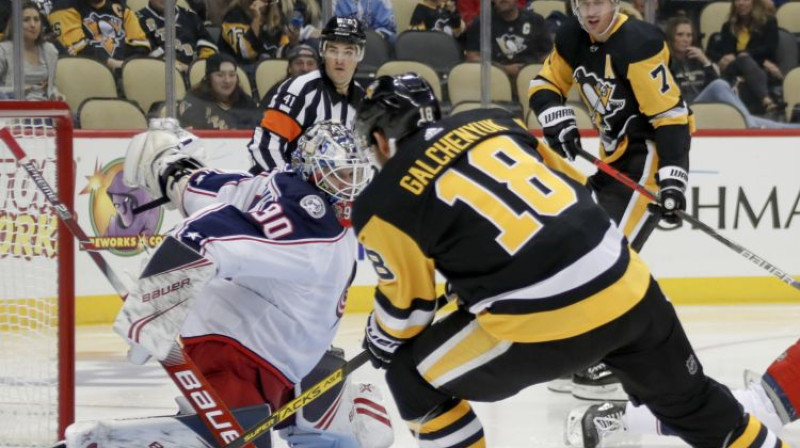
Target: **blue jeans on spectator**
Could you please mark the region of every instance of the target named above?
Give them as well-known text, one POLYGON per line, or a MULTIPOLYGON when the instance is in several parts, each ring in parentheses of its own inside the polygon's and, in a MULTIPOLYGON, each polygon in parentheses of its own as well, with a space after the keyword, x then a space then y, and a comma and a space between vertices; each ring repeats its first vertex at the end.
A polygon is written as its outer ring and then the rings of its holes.
POLYGON ((752 115, 742 101, 734 91, 728 82, 722 79, 716 79, 706 86, 695 98, 693 102, 697 103, 702 102, 716 102, 728 104, 736 108, 744 117, 748 128, 763 128, 774 129, 778 128, 787 129, 800 129, 800 124, 794 123, 783 123, 752 115))

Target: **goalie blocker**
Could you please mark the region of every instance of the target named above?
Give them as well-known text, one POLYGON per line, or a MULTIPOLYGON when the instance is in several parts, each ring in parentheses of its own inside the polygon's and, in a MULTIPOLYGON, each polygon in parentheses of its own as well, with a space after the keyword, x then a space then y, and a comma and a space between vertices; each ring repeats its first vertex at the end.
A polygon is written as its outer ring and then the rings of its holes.
MULTIPOLYGON (((370 383, 353 383, 348 379, 324 393, 299 410, 293 423, 280 429, 280 434, 288 443, 290 447, 305 448, 389 448, 393 442, 393 429, 378 386, 370 383)), ((185 415, 78 422, 67 428, 66 439, 54 448, 139 448, 144 447, 181 448, 207 448, 215 445, 213 437, 197 415, 185 415)), ((327 352, 315 369, 294 389, 297 395, 343 365, 345 361, 341 350, 335 348, 327 352)), ((265 404, 236 409, 232 413, 242 426, 249 428, 271 413, 269 406, 265 404)), ((272 437, 265 435, 253 443, 256 448, 272 447, 272 437)))
POLYGON ((192 299, 214 275, 215 267, 211 262, 173 237, 168 236, 151 256, 139 279, 119 313, 115 321, 113 329, 131 345, 130 360, 135 363, 142 364, 147 360, 147 353, 162 361, 167 359, 174 345, 189 311, 192 299))

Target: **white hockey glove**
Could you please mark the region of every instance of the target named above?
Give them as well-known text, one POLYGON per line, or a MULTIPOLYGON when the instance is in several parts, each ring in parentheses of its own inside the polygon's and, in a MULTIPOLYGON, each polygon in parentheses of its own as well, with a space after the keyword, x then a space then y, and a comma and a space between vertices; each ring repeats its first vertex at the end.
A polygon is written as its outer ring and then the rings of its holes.
POLYGON ((129 145, 125 156, 123 181, 127 186, 144 188, 153 199, 167 197, 170 201, 171 208, 181 208, 182 195, 188 181, 189 174, 195 170, 202 168, 203 164, 186 152, 182 151, 181 141, 175 132, 166 130, 152 130, 135 135, 129 145))
POLYGON ((365 337, 362 346, 369 351, 370 359, 372 364, 376 369, 387 368, 395 351, 402 345, 403 341, 400 341, 385 333, 379 326, 376 320, 374 311, 369 315, 365 331, 365 337))
POLYGON ((659 196, 660 204, 664 211, 664 220, 671 224, 676 224, 680 222, 680 217, 674 212, 677 210, 685 211, 686 207, 686 202, 685 193, 688 183, 688 174, 686 170, 679 166, 674 165, 661 167, 658 171, 656 178, 659 188, 659 196))
POLYGON ((537 118, 543 129, 543 135, 548 145, 562 156, 572 161, 577 155, 581 146, 580 136, 575 118, 574 110, 568 106, 555 106, 544 110, 537 118))
POLYGON ((177 118, 150 118, 148 125, 148 130, 160 130, 172 132, 178 138, 180 145, 180 151, 201 162, 205 162, 205 149, 202 142, 198 136, 181 127, 177 118))

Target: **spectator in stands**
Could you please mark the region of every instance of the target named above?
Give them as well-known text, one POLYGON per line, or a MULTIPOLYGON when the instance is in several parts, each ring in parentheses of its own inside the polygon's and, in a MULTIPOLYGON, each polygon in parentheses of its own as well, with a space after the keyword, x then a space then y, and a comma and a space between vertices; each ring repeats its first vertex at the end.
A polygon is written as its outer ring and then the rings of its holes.
POLYGON ((303 44, 315 47, 318 47, 320 34, 320 15, 319 6, 315 0, 282 0, 281 7, 283 16, 288 18, 285 32, 288 38, 288 43, 285 49, 291 48, 297 45, 303 44))
POLYGON ((5 40, 5 31, 10 21, 12 10, 12 5, 10 1, 0 1, 0 41, 5 40))
POLYGON ((782 108, 782 93, 769 91, 772 86, 778 89, 782 83, 783 75, 775 61, 778 42, 778 28, 776 19, 769 11, 769 7, 764 0, 732 0, 728 20, 722 27, 719 34, 711 39, 709 46, 709 58, 717 63, 724 78, 736 82, 740 77, 743 81, 738 91, 750 111, 756 114, 777 114, 782 108))
MULTIPOLYGON (((521 68, 532 63, 541 63, 553 48, 553 42, 542 16, 530 10, 519 7, 514 0, 492 0, 493 4, 491 29, 492 35, 492 61, 504 70, 513 81, 521 68)), ((465 32, 465 39, 466 61, 480 61, 480 19, 476 18, 465 32)))
POLYGON ((800 124, 789 124, 774 121, 752 115, 727 81, 719 77, 717 68, 706 55, 701 48, 694 46, 694 30, 692 21, 688 17, 680 16, 669 20, 667 24, 667 40, 670 47, 671 59, 670 68, 676 82, 680 87, 683 99, 690 104, 697 102, 717 102, 729 104, 737 109, 745 118, 748 128, 800 128, 800 124))
POLYGON ((630 17, 635 18, 639 20, 644 20, 645 16, 645 0, 633 0, 630 3, 626 2, 621 2, 620 7, 620 12, 624 13, 630 17))
POLYGON ((258 61, 262 59, 278 58, 282 47, 286 46, 289 42, 289 38, 285 33, 285 22, 278 0, 235 0, 231 4, 223 19, 221 26, 221 33, 218 45, 221 51, 234 56, 238 64, 242 66, 246 71, 251 72, 258 61))
MULTIPOLYGON (((43 16, 36 4, 31 1, 25 1, 22 5, 23 76, 24 84, 23 92, 25 100, 55 100, 64 101, 65 97, 58 91, 54 82, 58 53, 54 45, 43 40, 43 16)), ((5 34, 8 40, 0 42, 0 90, 7 97, 11 97, 14 91, 14 82, 13 75, 14 69, 13 32, 10 22, 5 34)))
POLYGON ((319 58, 317 50, 313 47, 305 44, 301 44, 291 48, 287 54, 287 76, 282 80, 276 83, 264 96, 261 104, 262 112, 266 109, 272 97, 283 82, 289 79, 294 78, 318 69, 319 67, 319 58))
MULTIPOLYGON (((196 59, 204 59, 217 52, 217 47, 205 27, 202 20, 196 12, 175 5, 175 18, 176 24, 174 48, 175 52, 176 68, 182 72, 187 72, 190 64, 196 59)), ((164 15, 166 0, 149 0, 148 6, 136 12, 140 24, 150 42, 151 50, 150 57, 163 58, 165 50, 164 45, 165 25, 164 15)))
POLYGON ((194 86, 179 105, 178 110, 178 119, 183 127, 198 129, 243 129, 256 127, 259 116, 256 104, 250 96, 246 94, 238 84, 237 63, 231 55, 217 53, 207 59, 205 75, 201 82, 194 86))
POLYGON ((42 14, 43 36, 44 39, 53 43, 57 41, 52 27, 49 22, 48 18, 53 8, 53 4, 54 0, 32 0, 37 6, 39 10, 42 14))
POLYGON ((49 19, 61 47, 69 54, 92 58, 104 63, 113 70, 119 70, 126 59, 138 56, 147 56, 151 50, 149 42, 134 12, 126 6, 125 0, 55 0, 49 19))
POLYGON ((54 0, 32 0, 37 6, 39 10, 44 16, 45 20, 52 10, 54 0))
MULTIPOLYGON (((460 13, 462 18, 467 26, 471 25, 473 20, 479 17, 480 13, 480 0, 456 0, 457 9, 460 13)), ((524 9, 530 1, 522 0, 517 0, 517 4, 520 9, 524 9)), ((566 3, 570 3, 568 0, 566 3)))
POLYGON ((452 36, 457 37, 463 32, 465 26, 457 9, 455 4, 455 0, 423 0, 415 7, 410 20, 409 29, 416 30, 431 30, 444 32, 452 36))
POLYGON ((334 15, 340 17, 354 17, 361 21, 365 27, 378 33, 388 41, 393 44, 397 35, 396 21, 390 0, 335 0, 335 6, 334 15))

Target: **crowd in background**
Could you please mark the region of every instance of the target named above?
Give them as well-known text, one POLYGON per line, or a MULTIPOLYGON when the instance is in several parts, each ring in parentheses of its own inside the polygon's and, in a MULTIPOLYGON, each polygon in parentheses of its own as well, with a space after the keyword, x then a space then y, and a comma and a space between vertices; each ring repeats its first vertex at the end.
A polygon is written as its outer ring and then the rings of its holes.
MULTIPOLYGON (((242 90, 240 76, 246 76, 250 86, 256 86, 256 68, 262 60, 283 59, 290 63, 286 76, 295 76, 317 68, 319 61, 317 51, 323 11, 319 0, 179 0, 175 8, 175 66, 183 77, 187 93, 177 105, 178 116, 187 127, 214 129, 250 128, 260 120, 259 104, 264 104, 269 91, 242 90), (189 69, 198 60, 208 60, 199 82, 190 82, 189 69)), ((726 23, 709 37, 706 49, 701 44, 698 22, 701 1, 657 0, 655 20, 664 31, 671 50, 673 72, 688 103, 712 101, 731 104, 745 116, 749 127, 780 127, 779 121, 787 121, 782 88, 787 71, 800 65, 795 50, 788 59, 778 52, 779 29, 775 11, 786 0, 731 0, 726 23)), ((24 80, 23 96, 29 100, 65 100, 54 81, 58 57, 79 56, 96 60, 110 69, 118 83, 119 97, 125 98, 124 88, 119 81, 125 61, 137 58, 165 58, 164 0, 27 0, 23 1, 22 28, 24 80)), ((552 49, 555 33, 570 14, 570 1, 543 16, 535 12, 531 0, 492 0, 491 62, 505 72, 512 84, 523 66, 542 63, 552 49)), ((436 31, 450 35, 461 49, 463 62, 480 61, 480 0, 420 0, 414 9, 405 32, 436 31)), ((355 16, 385 42, 391 55, 399 34, 393 4, 412 0, 333 0, 332 13, 342 16, 355 16)), ((0 0, 0 22, 6 23, 0 45, 0 96, 13 98, 13 28, 11 0, 0 0)), ((645 0, 622 3, 621 12, 641 21, 645 15, 645 0)), ((515 91, 512 110, 521 112, 526 98, 518 98, 515 91)), ((143 112, 151 115, 163 113, 163 104, 157 103, 143 112)), ((374 73, 359 72, 359 80, 368 80, 374 73)), ((800 42, 800 35, 794 35, 796 45, 800 42)))

